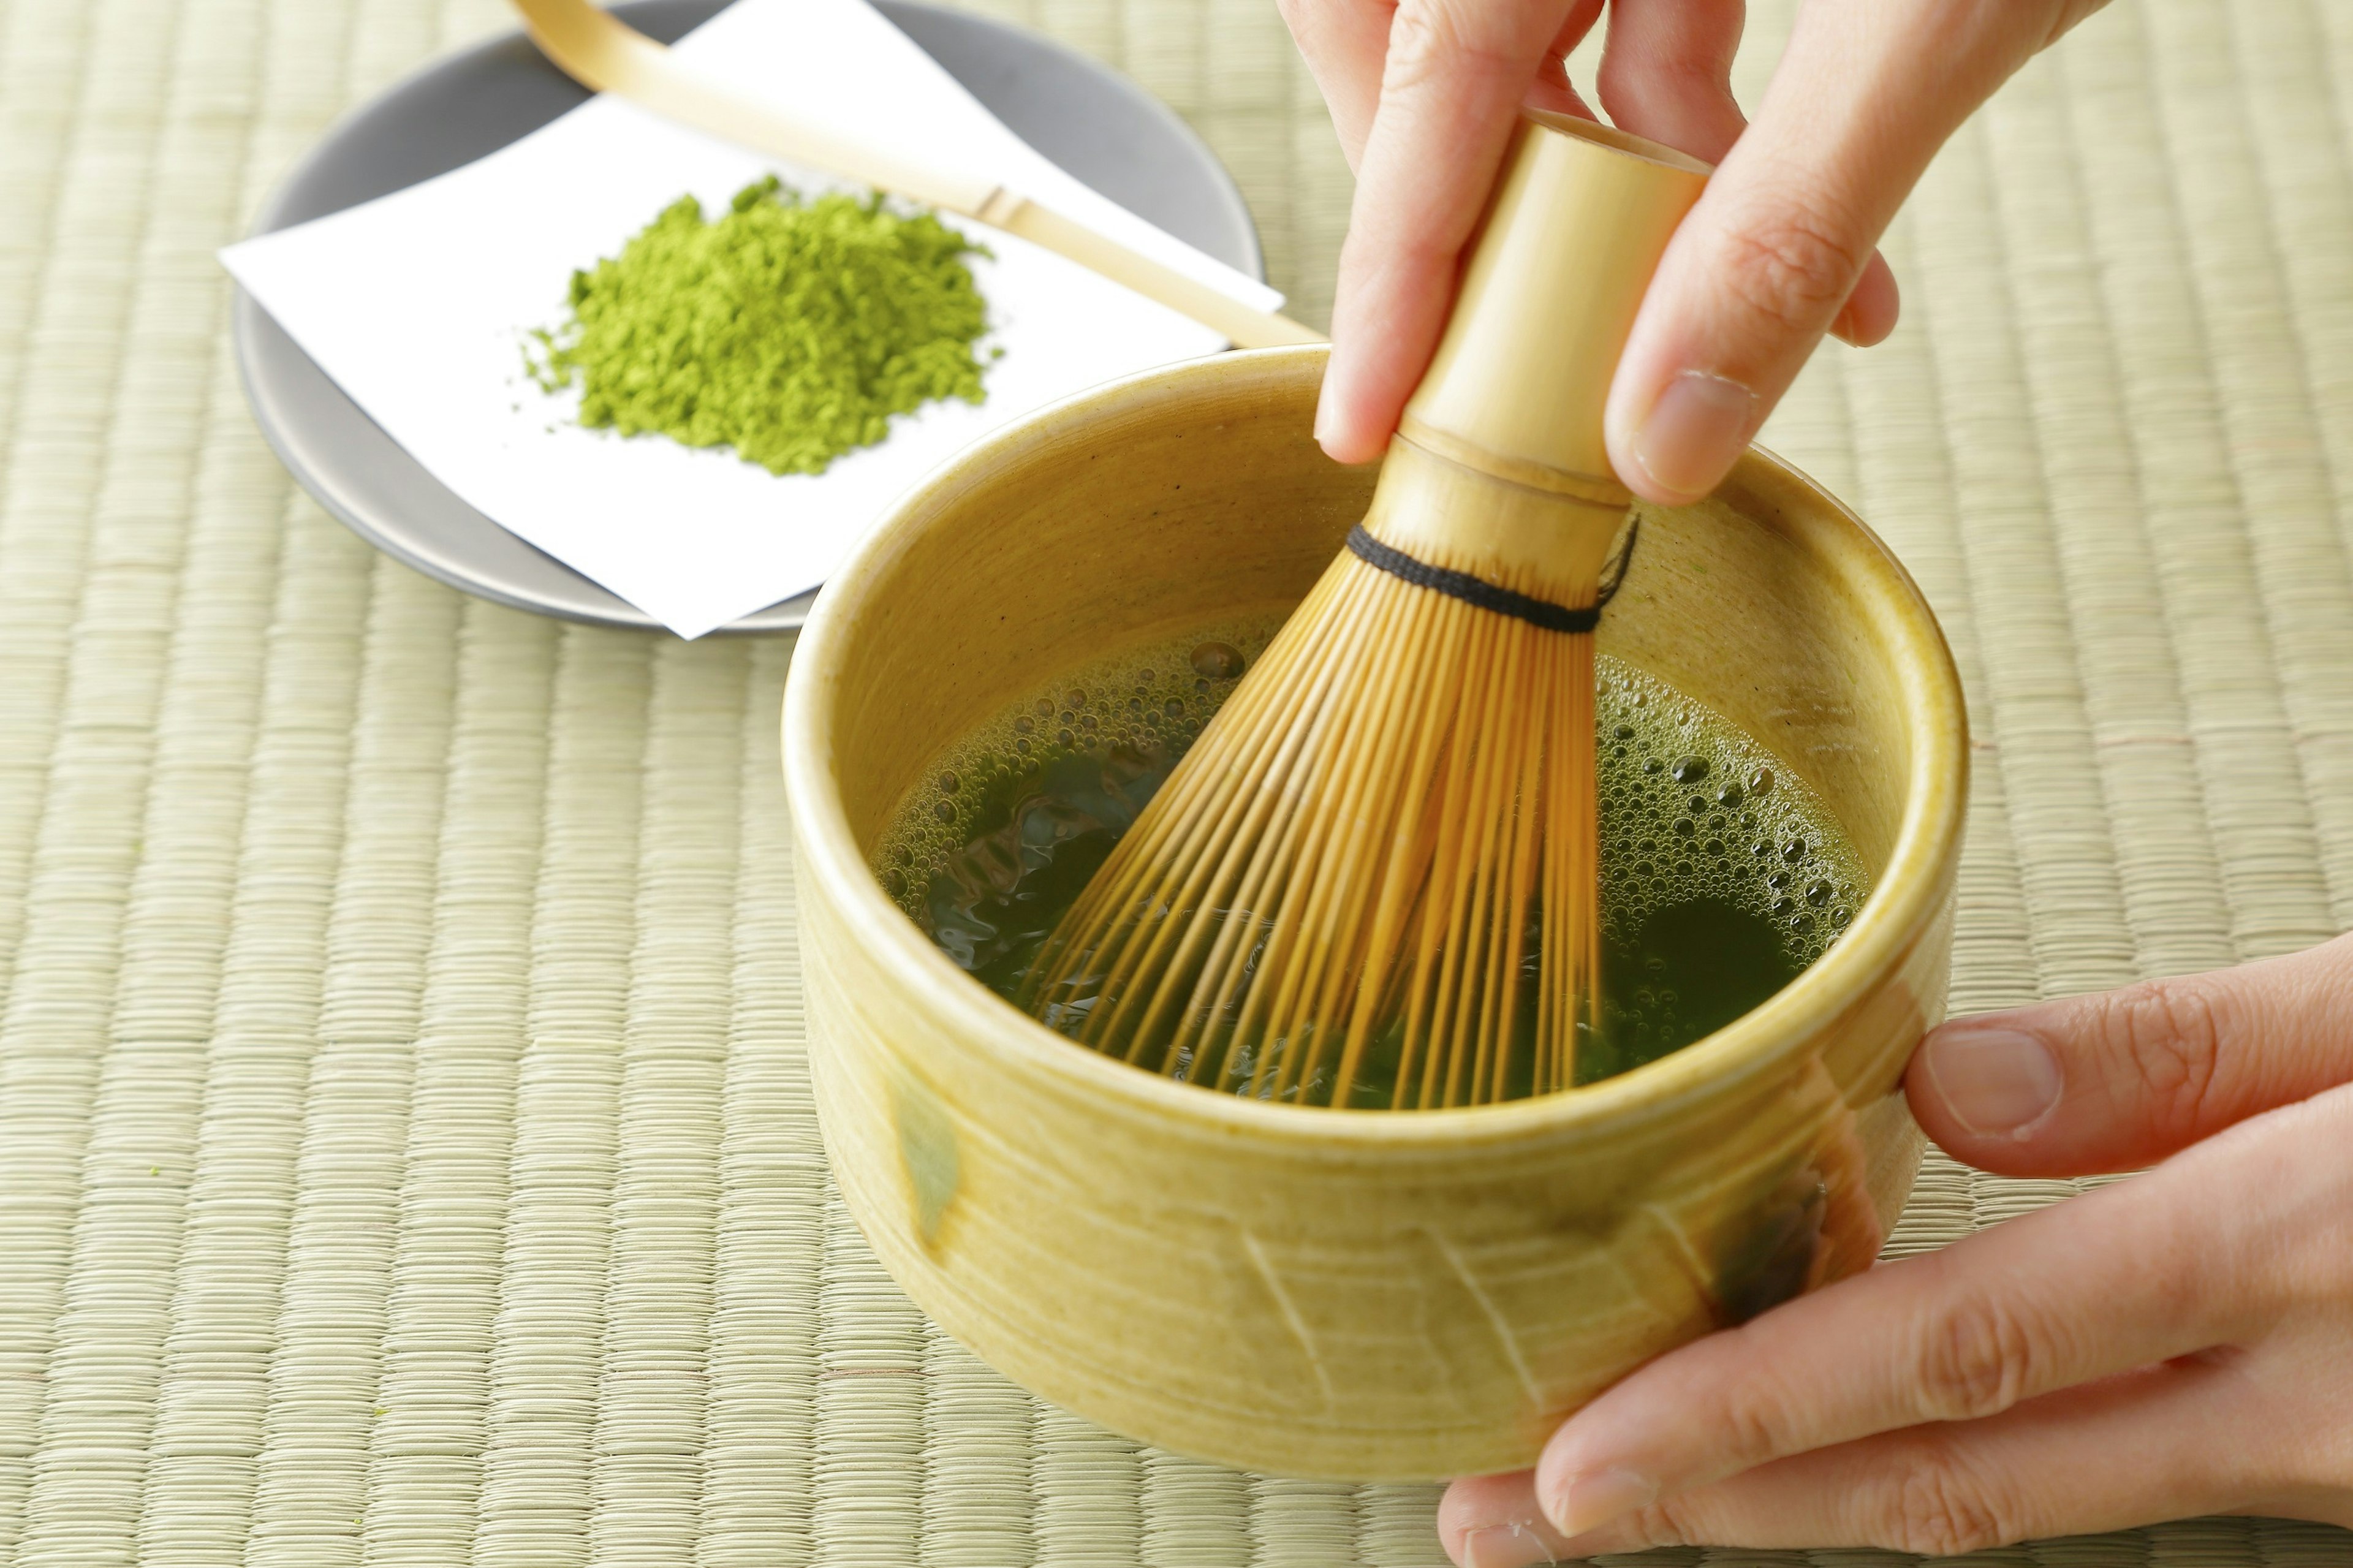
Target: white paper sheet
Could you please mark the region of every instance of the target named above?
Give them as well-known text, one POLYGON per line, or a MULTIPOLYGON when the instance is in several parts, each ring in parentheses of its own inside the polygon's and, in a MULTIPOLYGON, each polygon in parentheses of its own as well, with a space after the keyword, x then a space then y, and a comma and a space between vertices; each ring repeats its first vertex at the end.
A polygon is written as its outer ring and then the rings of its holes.
MULTIPOLYGON (((836 186, 820 174, 769 162, 604 95, 495 154, 398 194, 223 250, 228 270, 350 396, 445 485, 490 517, 691 638, 818 584, 897 494, 960 447, 1016 416, 1106 379, 1223 348, 1216 333, 1022 240, 950 217, 995 254, 971 259, 991 316, 985 404, 940 403, 897 420, 884 443, 839 458, 822 476, 775 476, 723 449, 689 450, 662 437, 623 437, 572 424, 577 392, 546 395, 524 374, 523 333, 561 321, 571 272, 610 254, 683 192, 694 194, 714 217, 738 188, 772 170, 806 192, 836 186)), ((864 0, 741 0, 677 46, 698 68, 781 97, 859 135, 941 162, 954 159, 1263 310, 1279 308, 1281 296, 1100 197, 1029 147, 864 0)))

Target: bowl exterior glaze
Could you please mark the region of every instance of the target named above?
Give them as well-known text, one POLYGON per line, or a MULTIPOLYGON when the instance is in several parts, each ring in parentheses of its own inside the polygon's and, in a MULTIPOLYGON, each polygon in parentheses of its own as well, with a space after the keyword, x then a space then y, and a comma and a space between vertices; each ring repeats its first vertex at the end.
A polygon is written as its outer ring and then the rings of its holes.
POLYGON ((797 836, 813 1080, 828 1152, 848 1205, 889 1271, 943 1328, 1018 1384, 1115 1430, 1186 1454, 1287 1474, 1354 1479, 1432 1479, 1526 1466, 1560 1417, 1651 1355, 1871 1263, 1910 1187, 1923 1144, 1896 1089, 1904 1060, 1944 1006, 1968 751, 1957 678, 1929 610, 1885 548, 1835 500, 1775 458, 1752 453, 1713 503, 1651 515, 1602 645, 1727 714, 1818 789, 1874 871, 1874 892, 1839 943, 1785 993, 1715 1036, 1628 1075, 1562 1095, 1467 1110, 1395 1115, 1271 1106, 1160 1080, 1060 1038, 970 981, 887 900, 870 864, 882 830, 936 750, 1028 690, 1124 643, 1300 596, 1364 508, 1373 476, 1328 464, 1309 437, 1321 349, 1221 355, 1095 390, 997 434, 911 492, 827 589, 796 654, 786 700, 786 773, 797 836))

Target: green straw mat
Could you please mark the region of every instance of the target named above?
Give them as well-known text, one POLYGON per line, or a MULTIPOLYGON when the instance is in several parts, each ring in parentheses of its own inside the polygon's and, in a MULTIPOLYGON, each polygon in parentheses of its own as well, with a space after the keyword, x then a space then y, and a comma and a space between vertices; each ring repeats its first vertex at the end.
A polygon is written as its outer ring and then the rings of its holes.
MULTIPOLYGON (((509 24, 494 0, 0 0, 0 1564, 953 1565, 1433 1563, 1432 1490, 1270 1480, 1143 1449, 1030 1400, 932 1330, 875 1266, 828 1183, 805 1075, 790 842, 774 752, 785 642, 677 640, 557 625, 465 598, 373 553, 297 492, 249 423, 225 338, 229 289, 212 256, 335 115, 431 55, 509 24)), ((1942 610, 1972 694, 1978 759, 1954 1004, 1978 1009, 2295 949, 2353 924, 2353 15, 2336 0, 2118 0, 1957 138, 1889 241, 1908 318, 1885 347, 1821 355, 1767 436, 1892 539, 1942 610)), ((1033 0, 1004 8, 1126 68, 1191 118, 1236 173, 1258 212, 1276 281, 1321 321, 1349 194, 1346 170, 1270 0, 1033 0)), ((1982 1561, 2056 1565, 2353 1563, 2353 1536, 2243 1519, 2017 1548, 1982 1561)), ((1931 1163, 1891 1250, 1915 1252, 2073 1192, 1931 1163)), ((1662 1563, 1883 1564, 1890 1553, 1681 1552, 1662 1563)), ((1794 5, 1767 0, 1742 68, 1752 101, 1794 5)))

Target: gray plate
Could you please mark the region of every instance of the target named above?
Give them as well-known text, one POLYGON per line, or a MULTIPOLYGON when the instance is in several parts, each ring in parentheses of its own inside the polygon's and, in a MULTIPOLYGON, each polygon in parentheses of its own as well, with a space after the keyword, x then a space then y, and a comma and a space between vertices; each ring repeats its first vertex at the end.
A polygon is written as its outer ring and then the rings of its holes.
MULTIPOLYGON (((574 620, 629 627, 655 627, 651 617, 491 521, 444 487, 362 411, 252 300, 239 291, 233 322, 238 359, 256 420, 294 478, 329 511, 380 549, 430 576, 496 602, 574 620)), ((911 0, 875 0, 880 9, 1032 146, 1102 194, 1252 277, 1263 277, 1262 259, 1247 205, 1215 155, 1172 111, 1129 81, 1057 43, 1008 26, 911 0)), ((268 232, 363 203, 462 165, 510 143, 586 100, 587 94, 516 33, 448 58, 399 84, 337 125, 295 171, 262 215, 257 232, 268 232)), ((670 42, 717 13, 724 0, 638 0, 613 9, 645 33, 670 42)), ((813 593, 789 599, 721 628, 732 632, 789 632, 803 624, 813 593)))

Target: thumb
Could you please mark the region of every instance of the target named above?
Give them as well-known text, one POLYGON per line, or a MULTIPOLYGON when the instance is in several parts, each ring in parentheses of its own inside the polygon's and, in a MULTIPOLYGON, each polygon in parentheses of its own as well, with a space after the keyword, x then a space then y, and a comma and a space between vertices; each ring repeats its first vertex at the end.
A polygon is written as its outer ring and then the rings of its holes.
POLYGON ((1938 148, 1974 109, 2082 8, 2081 0, 2008 0, 1998 5, 1953 5, 1946 0, 1807 0, 1756 120, 1737 139, 1667 250, 1632 331, 1615 379, 1607 419, 1611 463, 1629 486, 1661 504, 1686 503, 1710 492, 1730 468, 1819 342, 1853 300, 1853 328, 1893 320, 1893 281, 1872 264, 1876 242, 1938 148))
POLYGON ((1934 1031, 1915 1056, 1905 1080, 1914 1115, 1939 1145, 1965 1163, 2010 1175, 2072 1175, 2138 1169, 2251 1116, 2353 1080, 2353 934, 2305 952, 2211 973, 2147 983, 2120 990, 1957 1021, 1934 1031))

